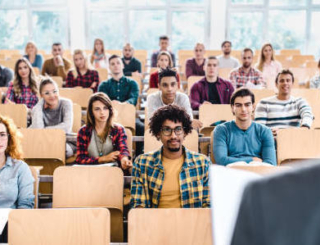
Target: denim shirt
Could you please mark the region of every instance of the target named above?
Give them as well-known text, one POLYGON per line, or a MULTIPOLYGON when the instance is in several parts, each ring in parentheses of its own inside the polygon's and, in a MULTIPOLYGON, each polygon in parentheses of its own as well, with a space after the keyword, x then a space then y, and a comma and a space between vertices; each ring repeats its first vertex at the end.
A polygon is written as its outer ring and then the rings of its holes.
POLYGON ((29 168, 27 164, 21 160, 12 159, 11 157, 7 156, 6 162, 4 166, 0 170, 0 208, 10 208, 14 209, 33 208, 34 202, 35 197, 33 192, 34 188, 34 179, 29 168))

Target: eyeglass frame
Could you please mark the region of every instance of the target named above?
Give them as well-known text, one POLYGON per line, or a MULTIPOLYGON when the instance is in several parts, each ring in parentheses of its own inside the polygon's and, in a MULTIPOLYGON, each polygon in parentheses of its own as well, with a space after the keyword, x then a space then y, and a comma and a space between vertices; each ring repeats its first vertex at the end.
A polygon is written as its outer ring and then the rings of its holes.
POLYGON ((178 135, 176 136, 183 134, 184 132, 184 127, 182 126, 178 126, 174 128, 171 128, 167 126, 163 127, 161 127, 161 133, 165 136, 171 136, 173 131, 174 131, 175 135, 178 135), (170 133, 169 134, 165 134, 164 131, 165 133, 164 129, 170 130, 170 133), (181 133, 177 133, 178 128, 180 131, 181 129, 181 133))

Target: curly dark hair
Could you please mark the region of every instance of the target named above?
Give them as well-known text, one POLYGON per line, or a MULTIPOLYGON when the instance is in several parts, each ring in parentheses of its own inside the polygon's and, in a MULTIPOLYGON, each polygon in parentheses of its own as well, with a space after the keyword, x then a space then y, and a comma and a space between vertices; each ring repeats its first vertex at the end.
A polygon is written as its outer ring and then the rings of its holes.
POLYGON ((184 130, 185 135, 188 135, 192 130, 191 120, 189 115, 187 113, 184 108, 174 105, 169 105, 160 108, 156 111, 155 112, 151 118, 149 123, 150 133, 155 136, 157 137, 161 131, 161 128, 165 120, 169 120, 175 122, 175 123, 180 122, 181 122, 184 130))

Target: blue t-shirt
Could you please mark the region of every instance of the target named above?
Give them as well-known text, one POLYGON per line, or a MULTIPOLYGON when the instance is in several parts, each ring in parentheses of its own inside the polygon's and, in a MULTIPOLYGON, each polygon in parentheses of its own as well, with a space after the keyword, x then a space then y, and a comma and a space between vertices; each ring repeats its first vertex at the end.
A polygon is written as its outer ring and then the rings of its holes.
MULTIPOLYGON (((37 67, 41 73, 43 63, 43 59, 42 55, 37 54, 35 59, 33 63, 32 64, 31 63, 32 67, 37 67)), ((25 55, 23 56, 29 60, 29 56, 27 55, 25 55)))
POLYGON ((242 130, 236 125, 235 121, 230 121, 223 124, 217 126, 214 131, 213 147, 213 151, 215 159, 217 164, 222 165, 227 165, 234 162, 243 161, 248 163, 252 161, 254 156, 260 158, 263 162, 271 164, 276 166, 276 157, 275 150, 274 141, 271 129, 259 123, 253 122, 247 130, 242 130))

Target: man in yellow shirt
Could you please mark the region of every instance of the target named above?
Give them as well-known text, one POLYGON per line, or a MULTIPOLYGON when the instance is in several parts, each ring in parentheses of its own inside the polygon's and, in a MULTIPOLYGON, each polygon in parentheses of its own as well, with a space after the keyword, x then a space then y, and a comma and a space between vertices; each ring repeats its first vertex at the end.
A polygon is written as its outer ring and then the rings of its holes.
POLYGON ((173 105, 169 105, 160 108, 154 113, 150 120, 150 132, 162 142, 163 146, 158 151, 146 153, 138 157, 133 164, 131 188, 131 207, 154 208, 198 208, 210 206, 208 174, 209 166, 210 162, 206 156, 195 152, 191 152, 182 145, 184 139, 192 130, 191 121, 190 117, 183 108, 173 105))

